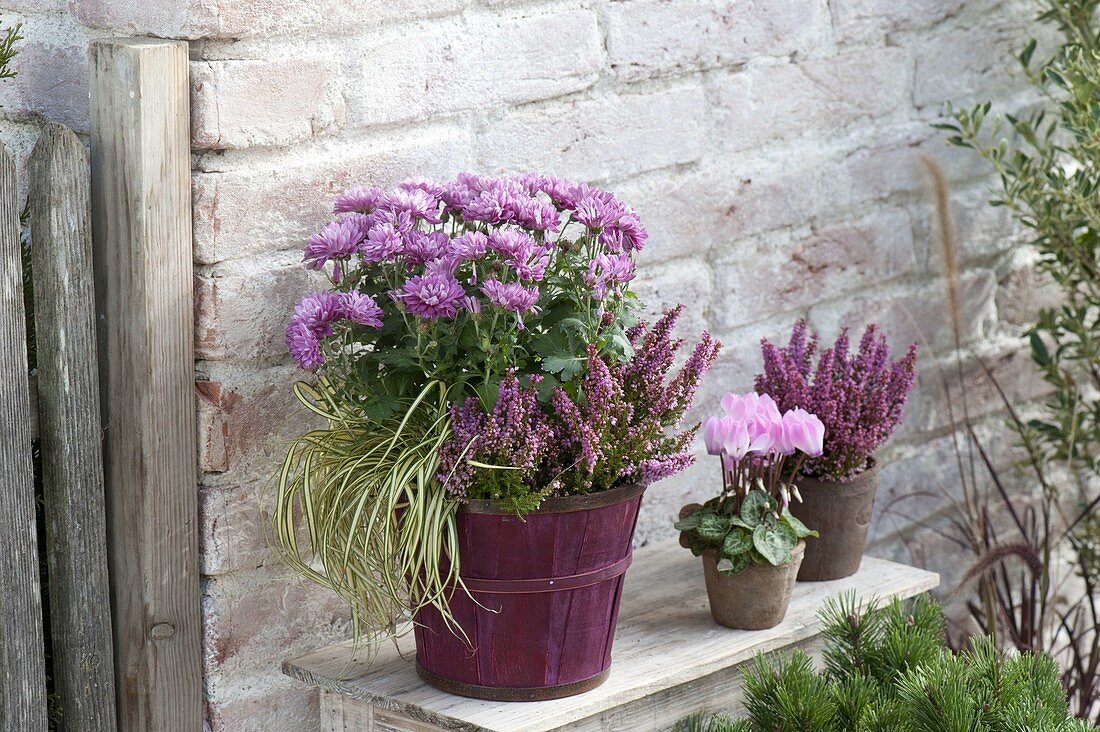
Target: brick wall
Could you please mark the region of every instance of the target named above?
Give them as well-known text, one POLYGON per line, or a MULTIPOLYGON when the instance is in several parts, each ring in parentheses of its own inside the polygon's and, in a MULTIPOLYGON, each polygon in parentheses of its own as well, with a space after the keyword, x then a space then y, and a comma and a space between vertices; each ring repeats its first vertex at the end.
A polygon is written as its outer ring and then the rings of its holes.
MULTIPOLYGON (((939 373, 950 347, 928 200, 916 160, 921 151, 939 157, 951 179, 963 259, 963 338, 993 364, 1015 398, 1032 398, 1038 387, 1015 337, 1036 303, 1047 296, 1024 255, 1008 251, 1019 238, 1005 214, 983 204, 991 181, 975 160, 951 153, 928 125, 946 100, 994 98, 1010 109, 1031 101, 1007 60, 1033 26, 1030 2, 977 0, 350 0, 0 0, 4 22, 23 21, 26 36, 16 81, 0 86, 0 137, 24 159, 35 138, 36 114, 87 131, 86 42, 103 35, 149 35, 191 39, 196 337, 202 479, 200 491, 207 717, 212 730, 309 730, 316 726, 316 698, 278 673, 282 656, 349 635, 343 611, 331 597, 288 576, 268 548, 261 500, 286 441, 302 429, 303 418, 287 388, 295 376, 281 343, 284 320, 309 279, 299 266, 301 242, 325 219, 333 196, 351 184, 389 185, 407 176, 537 169, 606 185, 638 208, 653 236, 640 264, 638 287, 652 310, 680 300, 690 307, 685 336, 707 327, 727 344, 703 390, 702 403, 751 384, 760 336, 781 336, 799 316, 828 333, 876 319, 888 327, 895 345, 916 339, 924 344, 919 385, 904 429, 885 452, 881 507, 916 489, 951 491, 953 458, 939 373)), ((898 503, 875 518, 874 552, 904 558, 907 542, 930 567, 947 570, 959 564, 915 519, 941 523, 947 500, 932 496, 898 503)), ((674 510, 711 490, 709 462, 650 490, 639 528, 640 543, 668 537, 674 510)), ((996 396, 982 381, 977 363, 963 364, 972 411, 995 422, 996 396)))

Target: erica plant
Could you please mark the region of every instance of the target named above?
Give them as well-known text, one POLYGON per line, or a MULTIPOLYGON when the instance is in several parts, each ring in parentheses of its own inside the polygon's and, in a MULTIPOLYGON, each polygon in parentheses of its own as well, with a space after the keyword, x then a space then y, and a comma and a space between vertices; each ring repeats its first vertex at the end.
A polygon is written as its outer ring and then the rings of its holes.
POLYGON ((777 347, 764 338, 762 346, 764 372, 755 378, 756 391, 770 395, 782 410, 802 408, 816 415, 826 428, 822 455, 804 462, 800 471, 807 476, 834 481, 847 481, 872 466, 874 451, 889 438, 904 416, 904 409, 915 378, 917 346, 913 343, 900 360, 892 362, 885 336, 876 324, 868 326, 860 340, 857 352, 851 354, 847 330, 842 330, 834 345, 817 356, 818 338, 809 332, 805 320, 795 325, 787 347, 777 347))
POLYGON ((454 495, 465 498, 491 498, 504 500, 521 513, 535 508, 543 497, 593 492, 627 484, 646 485, 684 470, 694 460, 690 445, 697 428, 681 429, 684 413, 691 407, 698 383, 715 359, 721 345, 706 332, 675 376, 668 377, 681 342, 670 337, 683 308, 677 306, 651 327, 643 323, 630 328, 625 335, 634 355, 628 362, 618 362, 602 357, 589 345, 587 370, 574 393, 560 386, 550 391, 547 405, 539 404, 538 391, 544 386, 542 377, 532 376, 525 388, 513 372, 502 381, 495 406, 488 412, 477 398, 470 398, 452 410, 453 438, 443 447, 440 479, 454 495))

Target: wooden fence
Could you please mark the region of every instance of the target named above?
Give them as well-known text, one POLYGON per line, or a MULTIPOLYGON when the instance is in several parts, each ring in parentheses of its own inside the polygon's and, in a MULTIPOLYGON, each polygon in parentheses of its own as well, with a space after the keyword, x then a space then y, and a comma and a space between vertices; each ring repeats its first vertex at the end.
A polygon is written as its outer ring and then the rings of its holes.
POLYGON ((49 609, 48 632, 53 686, 65 730, 200 730, 202 723, 192 300, 187 43, 120 38, 91 44, 91 160, 83 142, 65 126, 47 125, 29 159, 27 187, 37 374, 29 378, 23 283, 19 188, 14 160, 0 144, 0 374, 0 578, 0 730, 47 730, 46 666, 32 440, 39 442, 49 609))

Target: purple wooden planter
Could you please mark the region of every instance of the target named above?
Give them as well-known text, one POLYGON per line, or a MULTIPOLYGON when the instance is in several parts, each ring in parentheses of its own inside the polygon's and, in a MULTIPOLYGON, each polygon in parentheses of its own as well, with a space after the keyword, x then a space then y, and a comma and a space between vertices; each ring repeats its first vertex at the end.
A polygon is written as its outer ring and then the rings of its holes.
POLYGON ((538 510, 521 519, 491 501, 471 501, 461 509, 457 517, 462 577, 477 602, 458 590, 451 598, 452 613, 469 637, 469 645, 447 628, 439 612, 429 607, 416 614, 417 671, 428 684, 458 695, 502 701, 532 701, 570 696, 596 687, 607 678, 623 580, 632 555, 632 540, 644 487, 629 486, 589 495, 547 499, 538 510))

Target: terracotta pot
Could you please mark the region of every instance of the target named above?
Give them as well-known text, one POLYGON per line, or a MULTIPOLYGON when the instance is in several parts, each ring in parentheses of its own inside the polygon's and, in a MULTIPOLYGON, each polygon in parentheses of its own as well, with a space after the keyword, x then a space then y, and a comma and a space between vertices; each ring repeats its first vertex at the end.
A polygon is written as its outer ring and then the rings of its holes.
POLYGON ((596 687, 607 678, 624 576, 632 556, 632 543, 643 487, 628 486, 598 493, 545 500, 538 510, 520 518, 493 501, 475 500, 465 503, 456 515, 462 577, 473 598, 459 590, 450 597, 450 611, 469 638, 469 643, 450 630, 436 608, 428 607, 416 613, 417 671, 426 682, 452 694, 499 701, 533 701, 574 695, 596 687))
POLYGON ((774 566, 752 562, 746 569, 735 575, 723 575, 717 570, 716 552, 710 549, 702 554, 705 577, 711 613, 717 623, 726 627, 748 630, 760 630, 774 627, 780 623, 786 615, 799 567, 802 561, 806 546, 806 541, 800 541, 792 552, 793 560, 781 566, 774 566))
POLYGON ((859 569, 871 520, 874 500, 877 487, 877 466, 873 465, 850 482, 843 483, 804 478, 798 480, 797 485, 803 500, 801 504, 792 501, 791 512, 810 528, 819 531, 820 537, 810 540, 798 577, 798 581, 822 581, 843 578, 855 574, 859 569))

